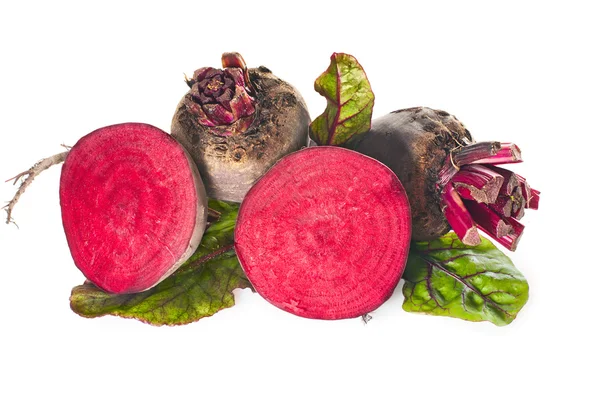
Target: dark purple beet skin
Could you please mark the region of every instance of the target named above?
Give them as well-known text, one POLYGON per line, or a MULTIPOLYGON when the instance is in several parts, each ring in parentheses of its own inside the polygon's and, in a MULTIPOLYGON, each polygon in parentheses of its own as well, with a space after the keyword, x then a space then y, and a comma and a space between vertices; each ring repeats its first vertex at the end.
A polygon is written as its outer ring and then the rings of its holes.
POLYGON ((227 201, 240 202, 253 184, 260 177, 280 158, 307 145, 310 117, 304 100, 296 89, 274 75, 265 67, 247 69, 240 55, 236 53, 227 53, 223 55, 223 69, 203 68, 196 71, 188 83, 190 90, 179 103, 172 121, 171 133, 188 151, 196 163, 206 186, 209 197, 227 201))
POLYGON ((448 232, 450 228, 439 206, 441 195, 436 185, 439 175, 451 150, 457 147, 465 138, 470 142, 472 138, 468 130, 454 117, 445 112, 426 108, 412 108, 393 112, 373 120, 371 131, 352 140, 348 146, 352 149, 381 161, 394 171, 407 191, 411 204, 413 227, 413 240, 430 240, 435 239, 448 232))
POLYGON ((523 177, 495 165, 522 162, 519 148, 511 143, 489 142, 476 143, 469 132, 461 122, 447 112, 424 107, 417 107, 395 111, 373 120, 371 130, 350 140, 347 147, 381 161, 394 171, 406 190, 411 204, 413 241, 430 240, 440 237, 452 228, 466 245, 477 245, 480 241, 478 229, 489 235, 510 250, 514 251, 523 232, 523 225, 518 221, 523 215, 525 208, 536 209, 539 201, 539 191, 530 188, 523 177))

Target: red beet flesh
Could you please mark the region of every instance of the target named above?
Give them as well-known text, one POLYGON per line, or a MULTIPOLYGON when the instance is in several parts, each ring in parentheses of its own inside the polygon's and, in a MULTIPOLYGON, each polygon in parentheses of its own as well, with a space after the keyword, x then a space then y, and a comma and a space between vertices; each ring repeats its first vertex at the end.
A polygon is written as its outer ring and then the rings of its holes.
POLYGON ((146 124, 128 123, 101 128, 81 138, 68 154, 62 169, 60 184, 60 197, 63 225, 70 250, 76 265, 90 281, 107 292, 116 293, 134 293, 150 288, 166 277, 182 264, 198 246, 205 227, 207 207, 205 191, 196 168, 181 145, 162 130, 146 124))
POLYGON ((411 234, 411 212, 406 194, 396 175, 387 167, 374 159, 343 148, 320 146, 301 150, 284 157, 253 186, 241 205, 235 230, 235 249, 245 272, 258 293, 271 303, 284 310, 303 317, 322 319, 341 319, 361 316, 374 310, 390 297, 403 272, 408 254, 411 234))

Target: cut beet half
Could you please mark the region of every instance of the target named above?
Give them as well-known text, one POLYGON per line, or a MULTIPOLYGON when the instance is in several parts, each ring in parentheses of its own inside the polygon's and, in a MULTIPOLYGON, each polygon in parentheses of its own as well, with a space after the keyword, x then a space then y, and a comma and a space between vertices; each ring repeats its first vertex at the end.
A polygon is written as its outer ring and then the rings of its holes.
POLYGON ((390 297, 402 274, 406 263, 411 235, 411 213, 406 193, 396 175, 386 166, 371 158, 350 150, 328 146, 310 147, 291 154, 278 161, 249 191, 241 205, 235 230, 235 248, 243 269, 258 293, 275 306, 299 316, 321 319, 341 319, 361 316, 374 310, 390 297))
POLYGON ((90 281, 105 291, 113 293, 133 293, 151 288, 177 269, 197 248, 205 228, 207 209, 207 200, 204 188, 196 167, 181 145, 169 135, 156 127, 139 123, 126 123, 101 128, 81 138, 68 154, 62 169, 60 184, 60 202, 64 229, 69 247, 76 265, 90 281))

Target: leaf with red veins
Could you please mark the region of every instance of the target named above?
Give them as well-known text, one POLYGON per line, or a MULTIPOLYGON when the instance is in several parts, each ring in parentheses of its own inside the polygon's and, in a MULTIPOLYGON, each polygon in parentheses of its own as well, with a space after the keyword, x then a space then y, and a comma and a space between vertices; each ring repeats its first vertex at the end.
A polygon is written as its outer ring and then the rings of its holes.
POLYGON ((409 312, 417 312, 432 315, 452 317, 470 321, 488 321, 499 326, 507 325, 512 322, 528 300, 528 284, 525 278, 515 267, 509 258, 494 246, 489 240, 485 239, 477 246, 466 246, 459 241, 455 233, 451 232, 437 240, 426 242, 418 242, 413 244, 403 276, 404 281, 403 294, 405 298, 403 309, 409 312))
POLYGON ((374 95, 365 72, 354 56, 342 53, 332 53, 328 69, 317 78, 314 84, 315 90, 327 99, 327 105, 325 111, 310 124, 310 136, 318 145, 340 145, 346 142, 353 136, 367 132, 371 126, 371 120, 374 102, 374 95))

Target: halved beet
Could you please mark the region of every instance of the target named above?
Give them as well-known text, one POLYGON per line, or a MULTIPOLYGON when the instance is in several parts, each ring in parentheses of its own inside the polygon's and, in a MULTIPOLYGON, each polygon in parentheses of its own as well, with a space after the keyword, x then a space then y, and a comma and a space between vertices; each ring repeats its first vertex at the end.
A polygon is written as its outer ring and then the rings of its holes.
POLYGON ((197 248, 205 228, 207 211, 207 197, 196 166, 181 145, 169 135, 156 127, 139 123, 127 123, 101 128, 81 138, 68 154, 62 169, 60 184, 60 200, 63 224, 68 244, 76 265, 90 281, 107 292, 116 293, 135 293, 154 286, 178 268, 197 248))
POLYGON ((411 212, 406 194, 396 175, 387 167, 374 159, 346 149, 327 146, 318 146, 304 149, 288 155, 275 164, 250 190, 241 205, 235 230, 235 248, 243 269, 258 293, 271 303, 284 310, 303 317, 323 319, 341 319, 361 316, 374 310, 390 297, 403 272, 408 254, 411 235, 411 212))

